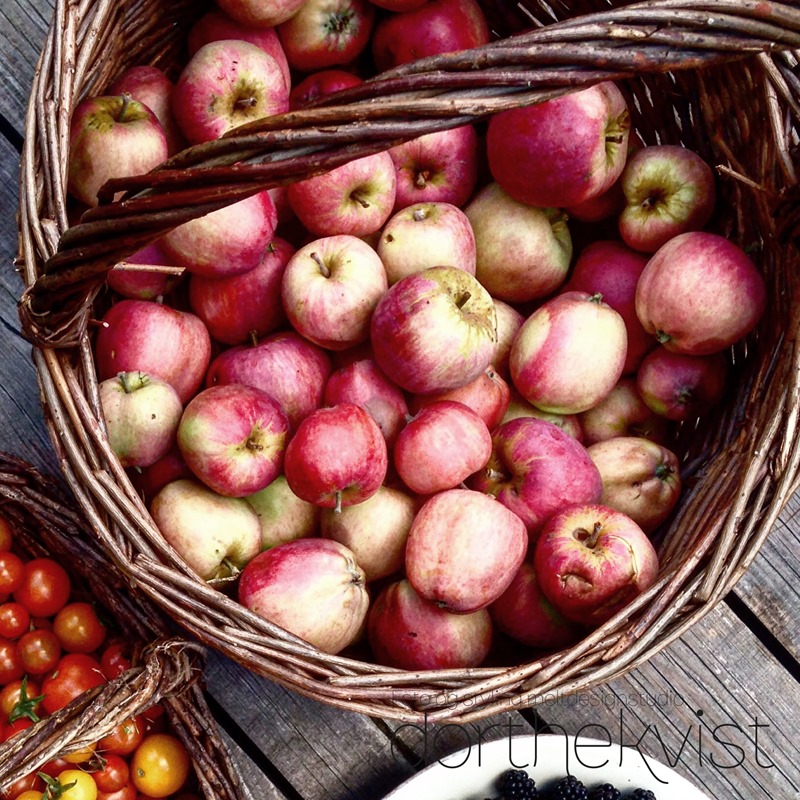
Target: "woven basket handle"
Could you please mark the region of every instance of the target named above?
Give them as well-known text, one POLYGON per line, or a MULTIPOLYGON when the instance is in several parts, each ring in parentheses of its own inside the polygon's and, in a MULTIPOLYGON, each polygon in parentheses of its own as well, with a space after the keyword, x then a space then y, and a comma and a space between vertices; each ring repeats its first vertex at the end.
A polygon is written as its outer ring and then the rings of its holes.
POLYGON ((800 49, 800 10, 792 3, 761 0, 652 0, 583 16, 507 38, 473 50, 427 58, 403 66, 324 100, 318 107, 264 119, 238 129, 232 135, 187 149, 147 175, 111 181, 102 189, 100 206, 85 212, 79 224, 66 231, 35 282, 21 297, 19 311, 26 336, 40 346, 73 347, 86 330, 92 301, 102 285, 107 270, 174 227, 271 187, 306 178, 423 134, 468 124, 510 108, 534 104, 582 86, 641 73, 687 70, 756 53, 800 49), (122 192, 125 196, 115 202, 110 199, 122 192))

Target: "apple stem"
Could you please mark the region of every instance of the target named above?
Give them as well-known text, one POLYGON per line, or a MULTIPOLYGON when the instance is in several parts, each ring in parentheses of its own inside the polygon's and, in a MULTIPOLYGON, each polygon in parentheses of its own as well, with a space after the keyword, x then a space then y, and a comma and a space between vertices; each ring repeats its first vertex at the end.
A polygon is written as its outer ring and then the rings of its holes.
POLYGON ((592 531, 590 532, 584 528, 578 528, 573 531, 573 536, 586 547, 593 550, 596 546, 603 526, 601 522, 595 522, 592 531))
POLYGON ((330 278, 331 272, 317 252, 311 252, 310 257, 318 266, 321 273, 325 278, 330 278))
POLYGON ((415 187, 422 189, 426 187, 428 178, 430 177, 430 173, 427 169, 416 173, 415 182, 415 187))
POLYGON ((257 332, 254 328, 253 330, 249 331, 249 342, 252 347, 256 347, 258 344, 258 337, 257 332))
POLYGON ((126 394, 130 394, 146 386, 149 382, 149 378, 146 373, 138 372, 134 373, 126 372, 120 372, 117 376, 126 394))
POLYGON ((263 445, 261 444, 251 435, 247 440, 245 446, 247 450, 258 452, 264 449, 263 445))
POLYGON ((117 120, 119 122, 126 122, 126 117, 127 111, 133 99, 129 93, 125 92, 120 95, 121 99, 121 104, 117 120))
POLYGON ((587 299, 591 302, 600 305, 603 300, 603 294, 598 292, 592 295, 587 299))
POLYGON ((342 513, 342 492, 338 490, 335 494, 335 502, 334 513, 342 513))
POLYGON ((240 571, 236 565, 226 557, 221 562, 221 566, 224 566, 228 571, 230 577, 234 577, 238 575, 240 571))
POLYGON ((486 471, 486 477, 491 480, 506 480, 506 475, 502 472, 489 467, 486 471))
POLYGON ((655 474, 656 477, 661 480, 665 480, 669 478, 673 473, 673 469, 665 464, 660 464, 656 467, 655 474))
POLYGON ((665 332, 661 330, 657 330, 655 335, 657 340, 660 344, 664 344, 671 340, 671 336, 665 332))
POLYGON ((351 199, 359 203, 362 207, 362 208, 366 209, 370 208, 370 203, 361 196, 356 191, 351 194, 351 199))
POLYGON ((458 309, 462 309, 471 298, 471 294, 469 291, 465 291, 456 301, 456 305, 458 309))
POLYGON ((244 110, 248 108, 252 108, 256 106, 258 100, 253 96, 249 96, 247 97, 240 98, 235 102, 234 106, 236 110, 244 110))
POLYGON ((413 216, 413 220, 418 222, 423 221, 426 219, 428 215, 425 209, 419 208, 415 209, 412 215, 413 216))

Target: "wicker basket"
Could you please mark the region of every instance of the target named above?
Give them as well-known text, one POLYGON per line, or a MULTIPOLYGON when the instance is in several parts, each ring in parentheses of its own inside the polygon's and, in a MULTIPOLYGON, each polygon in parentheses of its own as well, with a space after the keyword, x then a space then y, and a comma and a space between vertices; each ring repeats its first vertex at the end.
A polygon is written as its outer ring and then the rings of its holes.
MULTIPOLYGON (((798 255, 794 245, 776 238, 775 210, 798 180, 793 156, 800 114, 800 81, 794 49, 800 48, 800 11, 794 3, 747 0, 651 0, 637 4, 608 0, 527 0, 527 9, 505 0, 482 3, 498 40, 478 50, 431 58, 401 67, 327 100, 316 108, 261 121, 225 138, 187 150, 151 174, 107 185, 107 198, 126 190, 126 200, 102 203, 69 228, 64 179, 70 111, 86 93, 98 93, 125 68, 146 61, 174 71, 185 24, 197 11, 190 2, 92 2, 60 4, 36 76, 28 115, 21 198, 21 264, 29 287, 20 303, 21 319, 32 342, 49 424, 65 474, 98 537, 121 570, 188 630, 250 669, 329 704, 377 716, 412 721, 466 721, 535 703, 545 692, 580 692, 626 672, 656 653, 714 607, 747 568, 793 490, 798 474, 798 255), (605 79, 615 79, 627 95, 637 133, 645 143, 678 142, 697 150, 718 170, 721 207, 714 226, 750 252, 768 280, 770 310, 754 333, 730 351, 737 385, 722 407, 696 425, 684 425, 678 444, 686 487, 678 511, 660 543, 662 569, 657 584, 602 627, 571 648, 517 666, 408 673, 349 658, 328 656, 247 611, 227 596, 198 581, 165 543, 107 444, 100 415, 91 347, 93 304, 108 268, 168 229, 268 187, 305 177, 422 134, 481 120, 498 111, 539 101, 605 79)), ((794 220, 795 199, 785 215, 794 220)))
POLYGON ((208 800, 237 800, 242 797, 235 771, 198 684, 202 666, 202 647, 170 635, 168 620, 148 601, 134 598, 125 589, 123 576, 110 568, 101 547, 86 531, 80 516, 65 503, 59 486, 19 459, 0 453, 0 515, 14 527, 14 550, 31 557, 51 556, 69 568, 75 590, 98 602, 111 615, 121 634, 133 644, 134 666, 118 678, 81 696, 68 706, 0 745, 0 795, 5 787, 44 766, 49 760, 80 749, 110 733, 113 728, 157 703, 163 703, 173 729, 190 751, 199 788, 208 800))

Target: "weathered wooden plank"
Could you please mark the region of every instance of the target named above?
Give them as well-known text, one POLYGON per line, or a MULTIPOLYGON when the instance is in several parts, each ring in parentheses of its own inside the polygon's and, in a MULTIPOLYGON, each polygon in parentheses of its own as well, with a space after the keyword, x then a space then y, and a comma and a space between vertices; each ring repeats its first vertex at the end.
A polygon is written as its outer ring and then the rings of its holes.
POLYGON ((49 26, 54 4, 49 0, 4 0, 0 7, 0 75, 4 76, 0 84, 0 113, 19 133, 23 130, 25 113, 36 63, 49 26))
POLYGON ((14 270, 13 262, 17 252, 17 238, 16 217, 19 162, 18 154, 5 139, 0 138, 0 260, 0 350, 3 356, 0 361, 0 448, 13 453, 54 474, 58 468, 44 424, 36 374, 30 355, 31 347, 20 335, 16 304, 23 287, 21 277, 14 270))
POLYGON ((211 694, 266 756, 275 769, 285 776, 303 800, 333 800, 340 798, 375 800, 414 773, 413 768, 399 750, 392 750, 391 742, 376 723, 366 716, 338 710, 297 695, 240 667, 222 656, 211 655, 206 671, 206 683, 211 694))
POLYGON ((228 748, 237 770, 241 785, 253 800, 285 800, 285 796, 253 761, 249 758, 233 736, 228 733, 224 728, 220 728, 221 737, 224 743, 228 748))

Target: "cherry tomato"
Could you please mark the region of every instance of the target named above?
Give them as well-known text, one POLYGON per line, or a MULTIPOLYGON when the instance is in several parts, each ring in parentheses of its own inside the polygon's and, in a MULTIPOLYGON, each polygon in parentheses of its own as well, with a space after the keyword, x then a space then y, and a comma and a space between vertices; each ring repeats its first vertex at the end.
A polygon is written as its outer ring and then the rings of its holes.
POLYGON ((7 724, 6 725, 3 731, 3 741, 7 741, 19 733, 33 726, 33 722, 30 718, 23 717, 7 724))
POLYGON ((20 557, 13 553, 3 550, 0 554, 0 593, 7 595, 12 594, 22 584, 24 575, 24 563, 20 557))
POLYGON ((43 700, 43 707, 47 713, 51 714, 67 705, 84 692, 95 687, 105 684, 106 680, 101 670, 99 662, 93 657, 83 654, 67 654, 60 659, 55 670, 46 677, 42 684, 42 690, 45 696, 43 700))
POLYGON ((22 778, 7 786, 0 794, 1 800, 12 800, 24 792, 29 791, 38 791, 40 799, 44 788, 44 783, 35 771, 22 778))
POLYGON ((128 783, 120 790, 113 792, 98 792, 97 800, 137 800, 139 795, 133 783, 128 783))
POLYGON ((0 551, 6 551, 10 550, 13 542, 13 532, 9 522, 4 518, 0 517, 0 551))
POLYGON ((132 665, 130 660, 127 656, 125 650, 125 646, 122 642, 116 641, 109 644, 103 652, 100 659, 101 667, 106 678, 110 681, 121 675, 130 669, 132 665))
POLYGON ((50 777, 54 778, 61 774, 64 770, 72 768, 71 764, 62 758, 55 758, 43 765, 38 771, 50 777))
POLYGON ((84 764, 90 760, 93 756, 96 748, 96 743, 92 743, 63 756, 63 760, 71 764, 84 764))
POLYGON ((45 629, 35 629, 24 634, 17 643, 17 648, 24 670, 31 675, 40 676, 55 670, 61 656, 61 646, 57 637, 52 631, 45 629))
POLYGON ((157 704, 148 708, 139 715, 144 724, 144 734, 159 732, 164 731, 166 724, 164 706, 157 704))
POLYGON ((0 685, 4 685, 14 680, 21 679, 24 673, 24 668, 18 652, 17 646, 15 642, 5 639, 0 639, 0 685))
POLYGON ((24 676, 22 679, 15 680, 7 684, 0 692, 0 712, 3 718, 7 719, 13 715, 17 718, 32 715, 37 717, 42 703, 39 698, 40 688, 38 684, 24 676))
POLYGON ((41 791, 31 790, 27 790, 16 796, 15 800, 42 800, 43 793, 41 791))
POLYGON ((122 789, 129 783, 130 773, 128 763, 119 755, 110 753, 103 756, 105 761, 103 768, 93 773, 93 777, 100 792, 110 793, 118 791, 122 789))
POLYGON ((99 649, 105 640, 107 629, 100 621, 94 609, 89 603, 77 602, 65 605, 55 617, 53 629, 65 652, 90 654, 99 649))
POLYGON ((67 769, 58 776, 57 781, 61 788, 61 792, 58 796, 63 800, 96 800, 98 792, 96 784, 90 774, 80 769, 67 769))
POLYGON ((47 558, 38 558, 25 563, 22 581, 14 593, 14 599, 26 606, 32 616, 55 616, 68 601, 71 589, 70 580, 66 570, 54 560, 47 558))
POLYGON ((27 609, 19 603, 13 602, 7 602, 0 605, 0 636, 12 640, 17 639, 29 630, 30 622, 30 615, 27 609))
POLYGON ((131 763, 131 780, 140 792, 155 798, 163 798, 180 790, 188 778, 191 763, 189 755, 182 741, 169 734, 160 733, 147 736, 134 753, 131 763))
POLYGON ((125 721, 116 726, 112 732, 98 742, 98 750, 104 755, 110 753, 125 756, 135 751, 144 738, 144 726, 139 717, 125 721))

